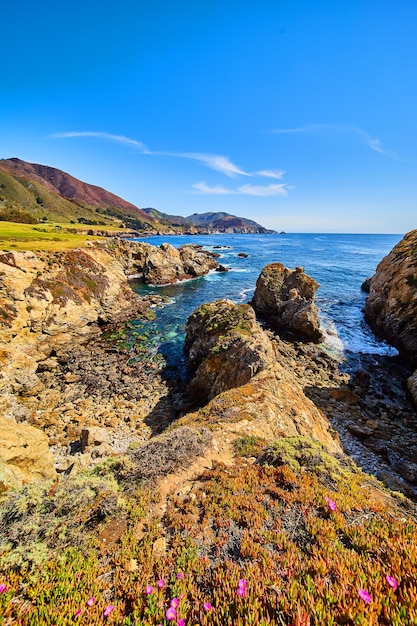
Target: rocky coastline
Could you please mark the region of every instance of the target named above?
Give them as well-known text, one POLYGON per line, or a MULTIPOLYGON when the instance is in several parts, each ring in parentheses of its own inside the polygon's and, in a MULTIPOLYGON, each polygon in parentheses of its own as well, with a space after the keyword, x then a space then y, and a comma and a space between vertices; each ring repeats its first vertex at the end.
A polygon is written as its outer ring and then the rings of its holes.
MULTIPOLYGON (((262 281, 254 297, 255 309, 265 321, 261 327, 250 304, 239 307, 228 301, 215 302, 194 313, 188 323, 186 344, 192 377, 188 390, 179 382, 164 376, 161 366, 138 345, 139 355, 123 343, 123 325, 134 316, 149 316, 158 299, 135 297, 128 284, 128 276, 140 276, 145 283, 164 284, 196 277, 220 267, 215 258, 197 246, 182 246, 178 251, 167 243, 158 248, 145 244, 114 240, 105 244, 93 244, 87 249, 56 254, 8 253, 0 255, 1 271, 0 311, 2 324, 0 396, 0 416, 5 428, 37 429, 39 444, 48 447, 52 455, 38 475, 30 460, 22 461, 13 456, 13 442, 0 452, 0 481, 6 487, 23 483, 35 475, 49 477, 52 472, 76 471, 111 455, 118 455, 143 444, 172 424, 209 423, 214 430, 226 427, 234 436, 243 431, 265 439, 300 434, 316 439, 337 455, 344 449, 360 465, 391 488, 417 499, 417 475, 416 414, 405 389, 405 379, 412 379, 412 372, 399 358, 359 357, 346 369, 323 352, 318 342, 320 334, 314 301, 316 285, 310 277, 303 277, 302 269, 275 268, 274 280, 262 281), (284 316, 292 332, 278 334, 284 316), (268 282, 274 288, 267 298, 264 287, 268 282), (267 305, 274 292, 274 307, 267 305)), ((371 279, 371 295, 377 291, 378 279, 371 279)))

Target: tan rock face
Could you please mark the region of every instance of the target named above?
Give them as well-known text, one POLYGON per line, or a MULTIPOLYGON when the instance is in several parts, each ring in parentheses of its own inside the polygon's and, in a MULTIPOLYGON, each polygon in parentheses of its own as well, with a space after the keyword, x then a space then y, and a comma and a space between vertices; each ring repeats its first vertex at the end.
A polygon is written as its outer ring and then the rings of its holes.
POLYGON ((256 321, 253 309, 248 305, 237 305, 226 299, 201 306, 190 317, 187 323, 185 349, 188 354, 190 370, 196 374, 189 387, 190 395, 201 404, 225 390, 242 385, 252 378, 255 374, 273 362, 276 356, 273 345, 256 321))
POLYGON ((408 378, 407 382, 407 386, 415 406, 417 407, 417 370, 416 370, 413 375, 408 378))
POLYGON ((271 439, 281 435, 289 436, 301 434, 322 442, 331 452, 342 452, 338 437, 333 435, 328 420, 305 394, 294 373, 278 362, 275 347, 256 321, 253 309, 248 305, 237 305, 227 300, 205 304, 192 314, 187 323, 186 349, 189 356, 190 370, 196 374, 190 385, 190 391, 201 404, 208 399, 212 401, 199 412, 187 418, 197 422, 201 419, 218 424, 244 424, 245 432, 271 439))
POLYGON ((375 274, 370 281, 370 290, 365 307, 365 318, 375 333, 385 339, 399 350, 401 356, 413 367, 417 367, 417 229, 408 233, 379 264, 375 274))
POLYGON ((272 328, 288 338, 304 341, 319 342, 323 340, 323 336, 319 326, 318 311, 314 303, 315 293, 319 285, 300 268, 292 270, 279 263, 271 263, 263 269, 257 281, 255 293, 251 303, 259 317, 267 322, 272 328))
POLYGON ((10 418, 0 417, 0 490, 5 488, 14 487, 43 478, 52 478, 55 474, 53 457, 49 450, 47 439, 43 432, 31 426, 24 424, 18 424, 10 418))
POLYGON ((118 242, 113 252, 120 259, 127 275, 138 275, 144 283, 157 285, 168 284, 205 275, 211 270, 216 269, 219 265, 211 254, 192 244, 181 246, 177 249, 166 242, 157 247, 141 242, 118 242))

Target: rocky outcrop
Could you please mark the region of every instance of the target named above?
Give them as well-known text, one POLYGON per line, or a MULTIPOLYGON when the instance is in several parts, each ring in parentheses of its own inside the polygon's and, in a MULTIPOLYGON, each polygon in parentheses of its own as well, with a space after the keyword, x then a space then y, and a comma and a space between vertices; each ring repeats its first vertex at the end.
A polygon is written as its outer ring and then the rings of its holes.
POLYGON ((408 378, 407 381, 407 387, 413 402, 416 407, 417 407, 417 370, 416 370, 413 375, 408 378))
POLYGON ((237 305, 227 300, 205 304, 192 314, 187 323, 186 349, 189 356, 190 371, 195 374, 190 385, 190 392, 201 406, 208 398, 209 404, 196 413, 186 416, 185 421, 219 424, 236 424, 236 431, 244 427, 245 432, 267 438, 303 434, 321 442, 331 451, 340 453, 341 449, 338 439, 333 436, 327 419, 306 395, 291 368, 283 366, 277 361, 277 349, 256 321, 253 309, 248 305, 237 305))
POLYGON ((271 364, 275 358, 275 353, 271 343, 256 321, 254 310, 248 305, 237 305, 227 299, 200 306, 189 318, 186 327, 185 349, 188 355, 190 372, 195 374, 189 388, 190 396, 201 404, 225 390, 245 384, 259 371, 271 364))
POLYGON ((377 335, 383 338, 398 349, 401 356, 408 364, 415 368, 417 367, 417 229, 408 233, 379 264, 370 284, 370 290, 365 307, 365 319, 377 335))
POLYGON ((121 241, 114 241, 108 244, 91 244, 88 248, 51 253, 19 252, 0 253, 0 392, 5 391, 22 394, 33 394, 39 391, 40 381, 36 373, 39 362, 45 360, 59 346, 79 339, 97 329, 97 323, 119 321, 144 311, 151 303, 135 295, 128 284, 127 276, 132 274, 141 276, 144 282, 159 284, 174 282, 203 275, 218 266, 217 261, 196 246, 183 246, 179 251, 166 243, 158 248, 145 243, 121 241))
POLYGON ((125 242, 121 241, 113 246, 113 254, 117 255, 124 268, 127 275, 134 275, 141 279, 144 283, 157 285, 170 284, 189 279, 200 277, 220 266, 212 254, 193 244, 182 245, 177 249, 165 242, 158 247, 142 242, 125 242))
POLYGON ((285 337, 297 340, 314 342, 318 343, 324 339, 319 325, 318 311, 314 301, 315 292, 319 286, 317 282, 305 273, 302 268, 298 267, 294 270, 287 268, 282 263, 273 263, 266 266, 262 271, 257 281, 254 296, 251 303, 255 310, 258 317, 266 321, 269 326, 285 337))
POLYGON ((17 487, 23 484, 42 478, 52 478, 55 474, 53 456, 49 450, 47 438, 43 432, 36 428, 25 424, 18 424, 11 419, 0 417, 0 491, 10 487, 17 487))

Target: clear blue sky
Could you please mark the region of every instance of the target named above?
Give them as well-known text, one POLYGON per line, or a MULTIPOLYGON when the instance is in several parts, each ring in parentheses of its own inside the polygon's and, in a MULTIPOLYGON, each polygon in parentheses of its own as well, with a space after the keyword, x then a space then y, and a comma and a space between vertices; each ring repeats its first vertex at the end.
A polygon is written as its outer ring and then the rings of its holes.
POLYGON ((223 211, 251 218, 268 227, 289 232, 405 232, 417 227, 417 0, 119 0, 113 3, 73 0, 69 3, 24 1, 20 3, 7 2, 2 8, 2 67, 0 83, 0 158, 18 157, 25 160, 57 167, 87 182, 103 187, 141 207, 154 207, 169 214, 188 215, 194 212, 223 211))

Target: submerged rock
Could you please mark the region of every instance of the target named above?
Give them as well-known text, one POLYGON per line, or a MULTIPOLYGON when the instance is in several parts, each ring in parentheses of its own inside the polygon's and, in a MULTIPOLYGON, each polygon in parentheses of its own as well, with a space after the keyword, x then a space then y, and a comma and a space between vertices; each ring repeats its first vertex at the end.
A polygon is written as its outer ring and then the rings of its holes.
POLYGON ((365 319, 377 335, 383 338, 398 349, 401 357, 410 365, 415 368, 417 367, 417 229, 408 233, 379 264, 370 284, 370 292, 365 305, 365 319))
POLYGON ((292 339, 318 343, 323 340, 323 335, 320 329, 318 317, 318 310, 314 302, 315 292, 319 286, 317 282, 305 273, 302 267, 298 267, 294 270, 287 268, 281 263, 273 263, 264 267, 257 281, 255 293, 251 303, 259 318, 263 319, 275 330, 282 335, 292 339))

